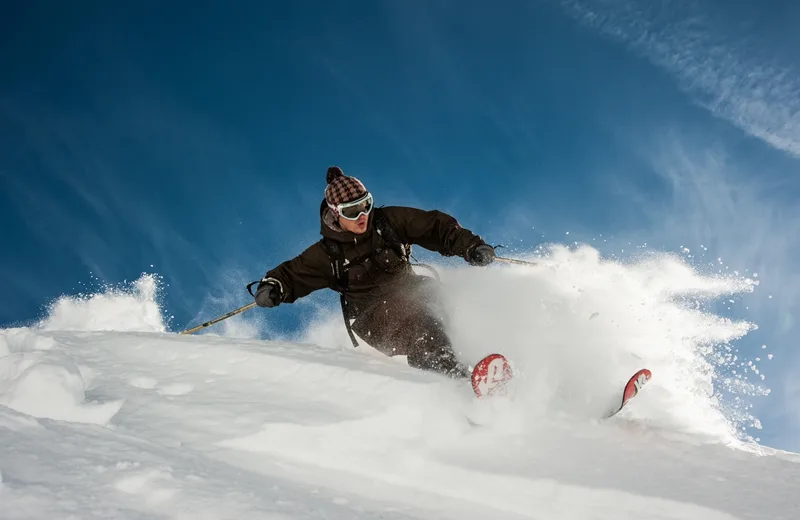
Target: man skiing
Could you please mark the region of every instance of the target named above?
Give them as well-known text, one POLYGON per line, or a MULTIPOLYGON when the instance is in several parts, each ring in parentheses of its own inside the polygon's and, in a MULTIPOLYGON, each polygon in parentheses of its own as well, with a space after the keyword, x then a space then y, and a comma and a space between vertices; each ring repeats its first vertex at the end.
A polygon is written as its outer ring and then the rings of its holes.
POLYGON ((495 250, 477 235, 459 225, 456 219, 442 212, 395 206, 374 208, 373 196, 357 178, 345 175, 337 165, 327 169, 325 196, 320 207, 321 233, 323 238, 295 257, 266 272, 254 295, 256 305, 263 307, 273 307, 283 303, 291 303, 319 289, 330 288, 340 293, 346 327, 356 345, 352 331, 376 349, 389 356, 406 355, 409 366, 441 373, 451 377, 470 377, 469 369, 458 361, 442 322, 442 314, 437 308, 437 280, 414 273, 410 263, 411 245, 416 244, 445 256, 460 256, 472 265, 486 266, 495 260, 495 250))

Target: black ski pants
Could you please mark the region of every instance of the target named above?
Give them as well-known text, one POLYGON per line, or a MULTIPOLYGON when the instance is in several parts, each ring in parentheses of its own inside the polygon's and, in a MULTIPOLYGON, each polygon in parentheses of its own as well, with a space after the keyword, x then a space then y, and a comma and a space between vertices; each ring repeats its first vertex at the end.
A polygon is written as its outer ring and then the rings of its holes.
POLYGON ((438 290, 438 281, 430 277, 415 275, 390 296, 371 303, 358 313, 351 328, 368 344, 388 356, 406 355, 409 366, 441 373, 450 377, 468 377, 469 373, 466 367, 458 361, 450 340, 445 330, 443 316, 439 303, 438 290))

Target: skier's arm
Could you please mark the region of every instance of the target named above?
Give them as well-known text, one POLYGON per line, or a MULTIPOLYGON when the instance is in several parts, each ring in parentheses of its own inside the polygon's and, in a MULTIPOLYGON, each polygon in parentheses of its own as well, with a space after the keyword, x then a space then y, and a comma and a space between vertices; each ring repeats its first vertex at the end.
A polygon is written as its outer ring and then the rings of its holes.
POLYGON ((383 208, 384 212, 402 239, 446 256, 459 256, 469 260, 470 251, 475 247, 485 243, 481 237, 462 227, 454 217, 437 210, 423 210, 415 208, 394 206, 383 208))
POLYGON ((280 302, 291 303, 317 290, 330 287, 328 276, 330 272, 330 262, 321 247, 317 243, 307 248, 304 252, 292 259, 284 262, 267 272, 261 282, 276 281, 281 291, 281 297, 280 302))

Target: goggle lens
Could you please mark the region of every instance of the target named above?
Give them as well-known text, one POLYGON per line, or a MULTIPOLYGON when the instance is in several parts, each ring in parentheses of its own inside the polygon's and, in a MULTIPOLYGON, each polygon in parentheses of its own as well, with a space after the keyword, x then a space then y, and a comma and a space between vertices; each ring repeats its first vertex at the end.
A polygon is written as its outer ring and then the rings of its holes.
POLYGON ((373 199, 370 193, 366 198, 360 201, 353 202, 348 205, 343 204, 339 206, 339 212, 341 216, 349 220, 357 220, 363 212, 366 216, 370 213, 373 206, 373 199))

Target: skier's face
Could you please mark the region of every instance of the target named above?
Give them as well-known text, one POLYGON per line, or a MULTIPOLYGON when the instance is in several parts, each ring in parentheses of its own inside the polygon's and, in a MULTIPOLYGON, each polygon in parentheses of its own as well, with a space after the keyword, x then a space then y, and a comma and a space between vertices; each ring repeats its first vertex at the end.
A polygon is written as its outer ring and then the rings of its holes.
POLYGON ((357 234, 363 234, 367 229, 368 219, 368 215, 361 214, 358 219, 354 221, 342 218, 338 218, 338 222, 342 229, 357 234))

